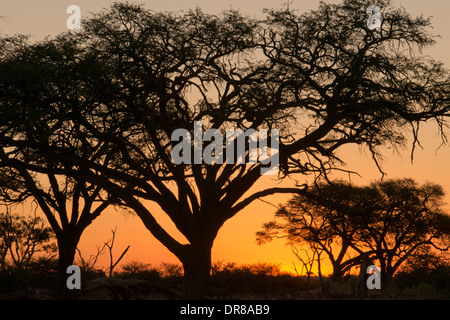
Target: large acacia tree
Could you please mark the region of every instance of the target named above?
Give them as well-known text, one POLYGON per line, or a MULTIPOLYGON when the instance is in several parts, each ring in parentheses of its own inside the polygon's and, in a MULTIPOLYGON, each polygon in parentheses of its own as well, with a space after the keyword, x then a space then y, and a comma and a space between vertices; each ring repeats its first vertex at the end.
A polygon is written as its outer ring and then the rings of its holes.
MULTIPOLYGON (((300 15, 288 9, 268 11, 265 20, 253 20, 235 11, 227 11, 217 15, 205 14, 199 9, 182 14, 152 12, 140 6, 119 3, 85 21, 82 32, 61 34, 58 38, 18 48, 13 41, 2 39, 9 50, 3 50, 0 67, 17 65, 16 77, 26 78, 28 71, 16 52, 27 53, 38 45, 48 48, 31 58, 38 66, 52 65, 55 75, 64 72, 64 80, 77 89, 70 92, 54 91, 55 83, 51 81, 27 83, 28 95, 10 96, 19 85, 0 72, 0 111, 9 117, 0 117, 0 143, 7 152, 25 149, 34 155, 31 162, 17 151, 9 165, 41 173, 50 171, 40 161, 45 154, 55 160, 51 172, 73 177, 99 186, 125 203, 137 214, 148 230, 182 262, 184 269, 184 298, 198 298, 204 294, 210 271, 212 246, 218 231, 225 222, 258 198, 277 193, 301 193, 306 188, 269 186, 262 191, 251 188, 261 177, 261 163, 187 163, 175 164, 171 156, 173 131, 183 128, 193 133, 195 121, 203 121, 203 130, 214 128, 223 132, 227 129, 280 129, 279 153, 280 167, 279 178, 294 174, 312 174, 325 175, 340 165, 336 152, 341 145, 358 144, 367 147, 378 162, 378 147, 390 143, 396 145, 404 144, 408 125, 415 132, 422 121, 435 120, 441 133, 450 109, 448 73, 441 64, 416 54, 418 49, 434 44, 434 38, 427 32, 431 22, 423 17, 413 18, 403 10, 392 8, 388 1, 379 1, 384 12, 381 30, 369 30, 366 25, 368 1, 348 0, 339 5, 320 4, 319 9, 300 15), (178 240, 160 225, 153 214, 154 207, 146 203, 158 205, 168 215, 185 239, 178 240), (64 48, 69 54, 61 58, 52 48, 64 48), (59 97, 56 101, 49 101, 43 92, 59 97), (86 157, 89 152, 109 156, 86 157), (43 135, 37 128, 46 127, 43 135)), ((194 141, 192 154, 199 147, 194 141)))

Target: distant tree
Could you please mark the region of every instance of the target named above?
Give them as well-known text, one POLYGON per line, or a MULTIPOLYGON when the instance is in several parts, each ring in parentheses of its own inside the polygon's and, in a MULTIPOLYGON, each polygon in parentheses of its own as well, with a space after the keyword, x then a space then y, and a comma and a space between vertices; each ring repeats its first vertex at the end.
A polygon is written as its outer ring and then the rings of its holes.
POLYGON ((292 250, 297 259, 302 265, 300 273, 298 272, 294 262, 294 269, 298 275, 302 275, 304 269, 307 277, 307 284, 310 284, 310 276, 315 274, 312 271, 313 266, 317 263, 318 270, 318 274, 322 287, 323 285, 323 280, 321 268, 321 255, 324 249, 318 249, 315 247, 311 247, 312 255, 311 257, 307 249, 302 249, 306 256, 306 258, 302 257, 302 254, 299 254, 299 250, 293 244, 292 250))
POLYGON ((121 265, 121 267, 122 273, 127 275, 128 276, 134 276, 140 273, 146 272, 151 270, 155 270, 157 269, 153 268, 151 264, 141 262, 137 260, 133 260, 135 261, 128 262, 121 265))
POLYGON ((181 278, 183 275, 183 269, 182 265, 173 263, 164 263, 164 262, 160 264, 159 270, 162 277, 170 277, 181 278))
MULTIPOLYGON (((442 64, 423 57, 418 50, 435 43, 428 31, 430 20, 422 17, 413 18, 403 10, 393 8, 388 1, 377 1, 384 11, 381 30, 368 30, 366 9, 372 2, 364 0, 346 0, 341 4, 321 4, 319 9, 300 15, 288 9, 268 10, 266 19, 258 22, 232 10, 216 15, 205 14, 199 9, 180 14, 152 12, 136 5, 115 3, 110 10, 102 12, 85 21, 83 30, 76 34, 68 33, 37 44, 17 44, 17 38, 7 39, 0 58, 0 144, 3 148, 2 165, 44 173, 57 173, 94 184, 122 201, 138 215, 148 230, 182 262, 184 270, 183 297, 191 299, 203 297, 211 270, 211 250, 218 231, 224 223, 258 198, 278 193, 301 193, 304 188, 270 186, 258 191, 252 188, 261 177, 262 162, 249 163, 249 149, 243 154, 247 165, 234 161, 217 161, 212 164, 193 162, 199 148, 198 142, 189 141, 185 156, 191 153, 190 163, 175 164, 171 156, 176 143, 171 138, 175 129, 185 129, 193 136, 195 122, 203 120, 201 130, 216 129, 223 134, 226 129, 256 130, 265 129, 280 129, 279 154, 280 176, 296 174, 325 176, 341 164, 336 152, 342 145, 355 144, 367 147, 379 165, 379 147, 388 144, 403 146, 407 137, 403 128, 410 126, 415 134, 421 122, 434 119, 442 135, 449 113, 449 76, 442 64), (159 222, 146 202, 158 205, 169 217, 184 237, 186 243, 176 240, 159 222), (52 168, 45 167, 47 155, 54 161, 52 168)), ((225 143, 217 141, 216 146, 226 147, 225 143)), ((271 130, 266 142, 275 136, 271 130)))
POLYGON ((117 227, 111 230, 112 234, 112 238, 108 241, 104 242, 102 246, 96 246, 96 250, 97 250, 95 254, 90 254, 88 257, 84 255, 78 247, 76 249, 78 256, 75 260, 77 264, 83 272, 87 273, 92 272, 104 272, 107 276, 112 277, 115 269, 118 264, 123 258, 130 248, 130 244, 125 248, 117 259, 113 259, 113 252, 117 227), (106 250, 108 250, 109 260, 109 264, 106 268, 102 268, 97 265, 99 257, 104 254, 106 250))
POLYGON ((55 238, 51 228, 45 226, 45 221, 41 218, 36 216, 32 217, 17 216, 7 212, 5 213, 0 213, 0 269, 4 269, 8 264, 16 268, 21 271, 26 271, 33 259, 40 255, 45 254, 44 257, 50 257, 56 252, 56 245, 52 242, 55 238))
POLYGON ((372 183, 366 187, 360 187, 342 182, 335 182, 331 184, 324 184, 308 190, 309 196, 296 196, 276 212, 276 220, 263 225, 263 230, 257 233, 260 244, 277 236, 286 237, 290 243, 303 243, 320 247, 328 256, 333 268, 333 277, 340 277, 347 269, 360 264, 363 258, 372 258, 378 260, 381 270, 381 275, 386 285, 404 261, 421 248, 430 246, 445 252, 450 248, 450 216, 442 210, 444 193, 441 186, 429 183, 419 186, 413 179, 399 179, 372 183), (347 257, 348 250, 352 250, 355 255, 351 258, 347 257))
POLYGON ((426 285, 433 287, 433 293, 441 295, 445 297, 450 293, 450 260, 447 251, 443 254, 435 251, 431 246, 424 246, 415 251, 411 256, 407 258, 395 275, 393 281, 393 286, 401 290, 420 287, 426 285))
MULTIPOLYGON (((256 233, 258 243, 263 244, 277 237, 286 238, 289 245, 301 244, 308 247, 310 251, 316 252, 319 250, 327 256, 333 268, 332 277, 336 279, 342 277, 347 271, 361 263, 363 249, 358 244, 361 228, 369 223, 371 216, 365 211, 361 211, 362 207, 366 205, 373 194, 369 189, 352 186, 345 183, 336 181, 332 184, 324 184, 309 188, 305 195, 296 195, 275 213, 276 220, 263 224, 263 230, 256 233), (353 258, 348 258, 351 253, 356 254, 353 258)), ((370 252, 374 254, 375 250, 370 252)))
POLYGON ((370 214, 374 215, 374 220, 364 228, 360 240, 368 248, 375 252, 375 257, 380 262, 381 274, 386 280, 390 280, 405 260, 422 247, 431 248, 446 252, 450 247, 450 217, 443 209, 444 204, 443 200, 445 193, 440 185, 429 183, 418 185, 413 179, 397 179, 372 184, 371 187, 378 192, 378 203, 369 204, 368 209, 370 214))
POLYGON ((113 250, 115 239, 115 238, 117 227, 113 230, 111 230, 112 234, 112 238, 109 241, 105 242, 105 246, 108 248, 109 254, 109 261, 108 274, 109 277, 112 277, 114 270, 114 269, 123 258, 128 251, 130 247, 130 245, 127 246, 116 260, 114 260, 113 255, 113 250))
POLYGON ((438 254, 435 249, 434 251, 432 246, 428 245, 429 246, 423 246, 414 251, 405 261, 400 268, 402 272, 406 273, 421 272, 431 272, 440 268, 445 268, 450 269, 450 260, 448 256, 450 254, 447 252, 438 254))
POLYGON ((211 269, 212 273, 212 274, 216 274, 226 272, 231 272, 237 268, 237 263, 233 262, 230 262, 219 261, 212 263, 211 269))

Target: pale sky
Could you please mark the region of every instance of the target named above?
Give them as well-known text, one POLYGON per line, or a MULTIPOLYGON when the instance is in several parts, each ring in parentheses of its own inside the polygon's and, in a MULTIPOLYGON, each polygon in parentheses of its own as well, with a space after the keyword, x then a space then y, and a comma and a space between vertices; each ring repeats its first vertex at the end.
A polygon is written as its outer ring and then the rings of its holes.
MULTIPOLYGON (((27 34, 32 36, 31 40, 40 40, 47 36, 54 36, 66 30, 66 21, 69 16, 66 12, 68 5, 79 5, 83 18, 110 6, 115 1, 107 0, 0 0, 0 25, 0 35, 27 34)), ((213 260, 234 261, 240 263, 250 263, 265 261, 290 265, 294 258, 289 248, 284 246, 282 241, 259 248, 255 242, 255 232, 259 230, 262 223, 272 219, 274 208, 261 202, 256 202, 251 208, 229 221, 220 232, 213 249, 213 260)), ((410 161, 410 149, 405 150, 399 155, 393 155, 392 151, 386 150, 384 168, 389 178, 412 177, 421 182, 429 181, 441 184, 448 193, 447 202, 450 203, 450 146, 444 146, 437 151, 441 141, 436 137, 434 127, 424 127, 421 131, 423 148, 416 151, 414 165, 410 161)), ((139 220, 130 216, 120 216, 113 219, 109 216, 101 216, 87 231, 82 240, 86 253, 95 252, 95 245, 100 245, 111 236, 110 230, 118 225, 116 244, 118 256, 127 244, 131 244, 129 260, 133 258, 148 262, 168 261, 176 262, 171 254, 152 238, 139 220), (140 239, 130 240, 130 235, 142 234, 140 239)), ((413 15, 432 16, 433 32, 441 36, 436 46, 426 53, 450 66, 450 0, 395 0, 393 4, 402 6, 413 15)), ((186 0, 182 1, 156 0, 152 1, 136 1, 155 11, 173 11, 193 9, 198 6, 208 13, 217 13, 225 9, 233 8, 251 16, 261 15, 262 9, 279 7, 285 1, 253 0, 186 0)), ((372 161, 366 154, 357 152, 354 148, 342 149, 343 160, 347 161, 350 169, 358 171, 363 176, 352 181, 356 183, 366 183, 380 177, 372 161)), ((319 0, 302 1, 298 0, 291 0, 291 8, 297 9, 301 12, 318 7, 319 0)), ((285 202, 288 198, 275 196, 268 199, 276 205, 285 202)), ((336 0, 324 0, 328 3, 340 3, 336 0)))

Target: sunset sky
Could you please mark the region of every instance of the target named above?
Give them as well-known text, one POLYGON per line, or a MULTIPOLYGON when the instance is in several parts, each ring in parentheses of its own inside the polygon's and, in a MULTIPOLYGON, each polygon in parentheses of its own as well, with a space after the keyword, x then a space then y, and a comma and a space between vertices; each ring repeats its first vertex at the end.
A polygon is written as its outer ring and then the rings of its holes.
MULTIPOLYGON (((213 248, 213 261, 221 260, 241 264, 261 262, 268 262, 282 265, 285 270, 293 272, 292 263, 296 259, 287 245, 280 239, 262 246, 256 245, 255 232, 260 230, 263 223, 272 219, 275 207, 265 202, 255 201, 252 205, 227 222, 219 233, 213 248)), ((115 1, 105 0, 19 0, 0 0, 0 27, 0 35, 26 34, 31 35, 31 40, 40 40, 47 36, 54 36, 66 30, 66 21, 69 16, 66 12, 68 6, 74 4, 80 6, 83 16, 88 16, 110 6, 115 1)), ((111 209, 98 218, 84 233, 79 247, 86 256, 95 252, 96 245, 101 245, 111 237, 111 230, 117 226, 115 249, 115 257, 119 256, 121 252, 128 245, 132 245, 123 261, 127 262, 136 260, 157 265, 162 262, 178 263, 177 259, 156 240, 152 236, 139 219, 131 214, 117 211, 111 209)), ((424 149, 416 148, 413 164, 410 157, 411 145, 397 153, 388 149, 384 150, 383 168, 389 178, 411 177, 422 183, 428 181, 441 184, 448 193, 446 200, 450 205, 450 169, 448 165, 450 158, 450 145, 440 147, 441 141, 437 134, 437 128, 432 124, 421 128, 421 143, 424 149)), ((436 45, 425 52, 450 67, 450 2, 446 0, 395 0, 393 5, 402 6, 413 15, 432 16, 433 33, 441 36, 436 45)), ((232 8, 254 17, 262 16, 262 9, 279 7, 284 1, 252 0, 176 0, 141 1, 135 3, 144 3, 147 8, 157 11, 173 11, 193 9, 198 6, 208 13, 217 13, 222 10, 232 8)), ((364 184, 382 178, 367 151, 345 146, 339 153, 350 169, 358 172, 362 177, 353 176, 351 181, 356 184, 364 184)), ((291 7, 302 12, 317 8, 319 4, 319 0, 291 0, 291 7)), ((283 204, 289 197, 288 195, 268 197, 264 199, 274 205, 283 204)), ((267 185, 277 183, 269 177, 263 177, 254 188, 258 190, 262 189, 267 185)), ((161 213, 162 224, 173 231, 170 220, 161 213)), ((19 208, 15 211, 20 214, 28 214, 28 208, 19 208)), ((108 262, 108 256, 104 254, 99 263, 108 262)), ((340 3, 341 1, 324 0, 328 3, 340 3)), ((301 182, 305 181, 303 177, 296 177, 301 182)))

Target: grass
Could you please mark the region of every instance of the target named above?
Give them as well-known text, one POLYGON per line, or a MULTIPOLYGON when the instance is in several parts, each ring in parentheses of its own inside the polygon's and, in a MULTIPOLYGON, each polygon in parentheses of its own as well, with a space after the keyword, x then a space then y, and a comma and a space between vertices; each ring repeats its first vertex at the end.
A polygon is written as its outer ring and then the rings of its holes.
MULTIPOLYGON (((309 282, 306 276, 299 276, 283 272, 278 265, 263 263, 244 265, 238 265, 234 263, 216 262, 212 267, 208 297, 212 299, 273 299, 378 299, 450 299, 450 268, 444 268, 431 271, 423 270, 415 270, 397 274, 392 281, 388 291, 369 290, 366 297, 355 296, 356 276, 348 276, 332 282, 325 276, 323 289, 318 277, 310 277, 309 282)), ((25 272, 10 267, 0 270, 0 295, 29 288, 37 288, 51 292, 56 284, 56 262, 40 260, 32 263, 29 270, 25 272)), ((113 277, 121 279, 134 279, 145 280, 177 291, 181 289, 183 273, 181 265, 164 263, 156 266, 137 261, 133 261, 122 265, 118 271, 114 273, 113 277)), ((100 270, 96 270, 82 273, 82 281, 105 277, 105 273, 100 270)))

